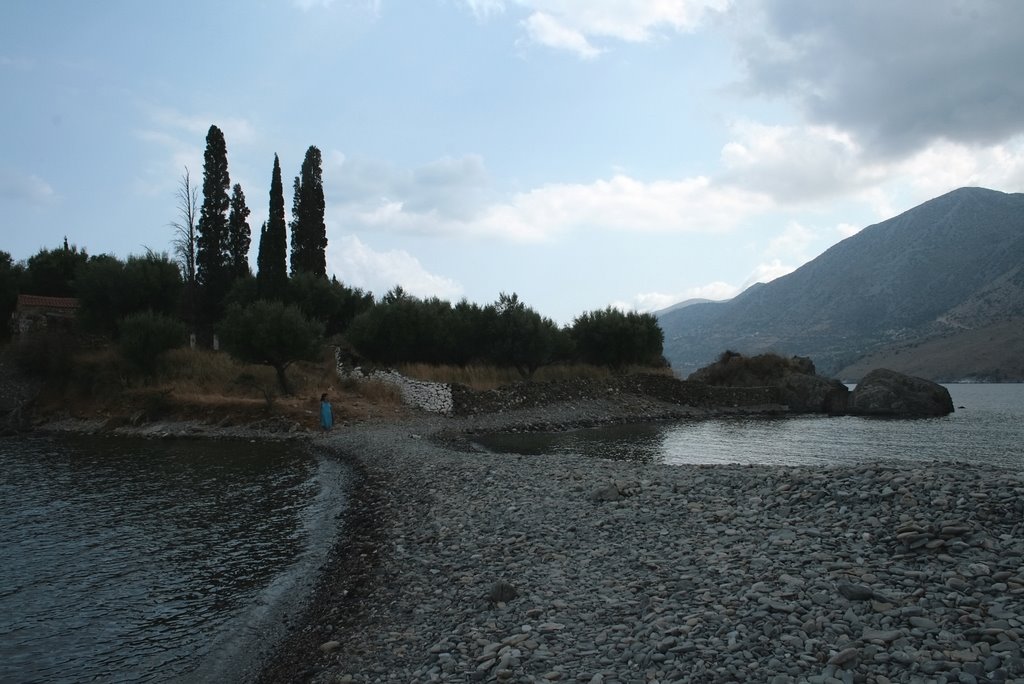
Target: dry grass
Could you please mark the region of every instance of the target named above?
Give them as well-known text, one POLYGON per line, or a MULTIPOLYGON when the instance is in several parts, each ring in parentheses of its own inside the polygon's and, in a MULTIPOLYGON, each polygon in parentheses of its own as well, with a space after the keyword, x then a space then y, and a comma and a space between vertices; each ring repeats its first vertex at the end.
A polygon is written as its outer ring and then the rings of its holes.
MULTIPOLYGON (((463 366, 415 364, 400 365, 397 370, 408 377, 426 381, 461 384, 477 391, 487 390, 523 381, 522 375, 513 368, 479 365, 463 366)), ((531 380, 537 382, 583 379, 598 379, 610 377, 616 373, 605 367, 582 364, 561 364, 542 367, 536 371, 531 380)), ((671 368, 630 367, 618 373, 654 373, 672 376, 671 368)))
POLYGON ((295 362, 286 370, 292 396, 283 396, 278 385, 275 371, 267 366, 241 363, 225 353, 199 349, 180 348, 167 353, 154 377, 140 376, 112 349, 99 349, 81 353, 74 358, 72 376, 65 388, 54 387, 47 397, 48 409, 55 411, 70 411, 77 416, 131 415, 142 409, 152 417, 213 420, 229 418, 231 423, 259 420, 271 415, 282 415, 312 427, 317 424, 319 399, 322 392, 329 395, 339 420, 350 418, 364 419, 401 410, 401 398, 396 388, 378 383, 355 383, 342 381, 336 374, 333 350, 325 348, 323 359, 317 362, 295 362))

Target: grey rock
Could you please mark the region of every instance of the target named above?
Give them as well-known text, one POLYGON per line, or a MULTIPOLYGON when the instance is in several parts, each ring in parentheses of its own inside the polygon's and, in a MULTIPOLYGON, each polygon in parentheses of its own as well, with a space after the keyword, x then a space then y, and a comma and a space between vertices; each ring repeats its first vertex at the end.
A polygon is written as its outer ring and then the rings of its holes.
POLYGON ((937 383, 886 369, 876 369, 867 374, 858 384, 850 396, 848 412, 861 415, 915 417, 942 416, 953 412, 954 408, 948 390, 937 383))

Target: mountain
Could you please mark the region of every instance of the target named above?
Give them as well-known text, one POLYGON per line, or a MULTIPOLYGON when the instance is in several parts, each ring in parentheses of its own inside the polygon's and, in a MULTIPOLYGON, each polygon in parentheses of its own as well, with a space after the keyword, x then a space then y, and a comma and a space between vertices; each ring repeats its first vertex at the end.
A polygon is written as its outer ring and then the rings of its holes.
POLYGON ((1020 354, 1024 340, 1024 193, 1008 194, 980 188, 962 188, 927 202, 887 221, 869 227, 836 245, 787 276, 750 288, 728 302, 698 304, 663 312, 658 318, 665 335, 665 354, 677 373, 684 376, 714 360, 726 348, 749 355, 766 351, 811 357, 821 373, 854 380, 869 369, 857 362, 908 362, 917 357, 917 374, 934 380, 981 379, 1024 379, 1024 362, 1020 354))
POLYGON ((679 302, 652 313, 657 317, 662 316, 673 311, 697 304, 706 303, 711 303, 717 300, 697 298, 692 298, 679 302))

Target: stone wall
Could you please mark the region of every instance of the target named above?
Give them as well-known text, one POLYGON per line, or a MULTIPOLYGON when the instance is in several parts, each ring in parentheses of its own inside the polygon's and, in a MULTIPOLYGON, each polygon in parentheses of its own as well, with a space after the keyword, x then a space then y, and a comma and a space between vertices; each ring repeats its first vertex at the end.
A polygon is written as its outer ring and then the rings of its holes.
POLYGON ((391 369, 366 370, 345 362, 340 351, 336 349, 337 373, 341 378, 358 382, 375 381, 397 387, 405 404, 425 411, 450 415, 469 415, 549 405, 557 402, 613 397, 617 394, 635 394, 678 405, 715 408, 730 407, 755 407, 780 403, 779 390, 774 387, 737 388, 709 386, 703 383, 683 381, 670 376, 642 374, 595 379, 583 379, 548 382, 524 382, 486 391, 474 391, 460 385, 421 381, 409 378, 391 369))
POLYGON ((418 409, 430 412, 451 415, 454 411, 452 388, 449 384, 414 380, 390 369, 385 370, 379 369, 365 370, 357 366, 350 366, 343 361, 340 350, 336 349, 335 353, 337 374, 342 378, 359 382, 376 381, 395 387, 399 392, 405 404, 418 409))

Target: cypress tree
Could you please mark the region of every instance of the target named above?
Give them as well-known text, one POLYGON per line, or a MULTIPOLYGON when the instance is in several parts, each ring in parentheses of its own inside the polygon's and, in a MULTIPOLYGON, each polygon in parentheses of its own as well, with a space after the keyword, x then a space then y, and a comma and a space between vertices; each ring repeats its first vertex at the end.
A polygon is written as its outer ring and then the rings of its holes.
POLYGON ((228 192, 230 185, 226 146, 222 131, 212 124, 207 135, 204 159, 203 201, 197 228, 197 251, 196 255, 197 281, 202 289, 204 312, 208 320, 213 320, 218 316, 230 282, 230 265, 227 215, 230 203, 228 192))
POLYGON ((233 280, 246 277, 251 274, 248 257, 251 241, 251 230, 246 218, 251 214, 246 204, 245 197, 240 184, 234 184, 230 203, 230 211, 228 219, 228 239, 231 279, 233 280))
POLYGON ((294 190, 291 244, 292 248, 291 261, 291 274, 308 273, 326 278, 326 253, 327 240, 324 216, 325 212, 325 203, 322 179, 322 159, 320 150, 315 146, 310 146, 307 150, 301 169, 300 175, 295 179, 294 190))
POLYGON ((257 279, 260 297, 264 299, 283 299, 287 283, 287 228, 285 216, 282 178, 278 156, 275 155, 270 192, 268 221, 262 226, 259 246, 257 279))

